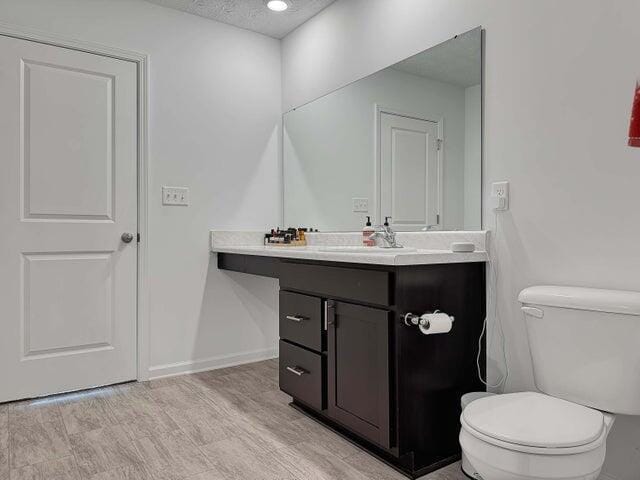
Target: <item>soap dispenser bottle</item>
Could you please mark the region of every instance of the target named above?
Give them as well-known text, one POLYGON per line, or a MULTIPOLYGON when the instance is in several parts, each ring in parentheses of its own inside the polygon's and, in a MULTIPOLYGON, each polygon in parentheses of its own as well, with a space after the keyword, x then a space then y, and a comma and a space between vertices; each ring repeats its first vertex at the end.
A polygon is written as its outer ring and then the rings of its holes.
POLYGON ((363 237, 362 241, 364 246, 375 246, 375 240, 370 237, 375 231, 371 223, 370 216, 367 216, 367 220, 362 232, 363 237))

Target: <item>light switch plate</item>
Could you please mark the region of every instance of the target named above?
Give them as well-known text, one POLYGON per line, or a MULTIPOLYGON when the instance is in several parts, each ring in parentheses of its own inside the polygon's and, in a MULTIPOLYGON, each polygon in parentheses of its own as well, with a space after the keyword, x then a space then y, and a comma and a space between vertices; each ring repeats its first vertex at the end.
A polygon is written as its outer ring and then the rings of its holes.
POLYGON ((189 206, 189 189, 186 187, 178 187, 162 186, 162 201, 163 205, 176 206, 189 206))
POLYGON ((364 213, 368 213, 368 198, 354 198, 352 199, 353 207, 353 212, 364 213))

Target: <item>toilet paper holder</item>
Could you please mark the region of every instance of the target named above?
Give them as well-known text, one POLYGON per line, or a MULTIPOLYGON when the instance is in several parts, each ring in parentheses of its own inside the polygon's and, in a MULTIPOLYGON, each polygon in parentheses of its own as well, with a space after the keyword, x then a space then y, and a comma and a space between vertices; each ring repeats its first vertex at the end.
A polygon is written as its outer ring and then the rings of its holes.
MULTIPOLYGON (((405 314, 403 318, 405 325, 410 326, 415 326, 422 327, 422 329, 427 330, 430 328, 429 320, 425 318, 428 314, 432 314, 445 313, 437 309, 432 312, 427 312, 423 315, 416 315, 410 312, 405 314)), ((455 322, 455 317, 449 315, 451 322, 455 322)))

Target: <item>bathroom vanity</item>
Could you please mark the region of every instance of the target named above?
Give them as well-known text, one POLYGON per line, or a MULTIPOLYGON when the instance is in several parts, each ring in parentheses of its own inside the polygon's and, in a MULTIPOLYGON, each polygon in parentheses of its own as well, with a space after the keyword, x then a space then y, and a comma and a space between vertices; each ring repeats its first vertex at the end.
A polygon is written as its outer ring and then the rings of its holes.
POLYGON ((353 251, 318 247, 290 248, 253 246, 227 247, 213 246, 220 269, 279 278, 280 388, 293 398, 292 405, 350 439, 411 477, 417 477, 457 460, 460 452, 458 441, 461 394, 484 388, 478 379, 476 358, 485 312, 485 252, 457 254, 443 250, 416 249, 412 252, 384 252, 373 248, 369 254, 353 247, 353 251), (405 321, 406 313, 420 314, 438 310, 455 318, 450 333, 423 334, 417 326, 405 321))
POLYGON ((308 247, 264 246, 264 232, 213 232, 211 245, 220 269, 273 277, 279 279, 280 388, 293 398, 292 405, 355 442, 410 477, 420 476, 459 459, 460 397, 470 391, 485 390, 477 372, 484 376, 484 345, 479 368, 476 361, 485 313, 486 232, 481 232, 482 112, 482 30, 478 27, 283 114, 283 207, 281 219, 285 227, 308 225, 326 232, 305 234, 308 247), (454 318, 452 329, 443 334, 420 328, 419 317, 438 311, 454 318), (398 243, 406 248, 388 249, 362 246, 370 241, 369 217, 379 234, 397 232, 398 243), (452 242, 471 242, 476 246, 473 253, 452 253, 452 242))

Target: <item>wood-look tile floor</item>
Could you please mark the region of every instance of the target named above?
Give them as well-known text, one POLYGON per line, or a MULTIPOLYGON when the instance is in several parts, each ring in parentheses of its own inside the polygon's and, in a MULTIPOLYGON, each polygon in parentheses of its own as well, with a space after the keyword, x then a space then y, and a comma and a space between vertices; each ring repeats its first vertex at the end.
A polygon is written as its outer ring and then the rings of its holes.
MULTIPOLYGON (((332 432, 288 406, 290 398, 278 390, 276 359, 242 366, 140 383, 133 383, 15 403, 0 404, 0 480, 330 480, 404 480, 403 476, 332 432)), ((458 463, 422 478, 426 480, 463 480, 458 463)))

